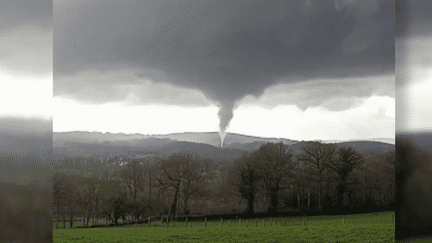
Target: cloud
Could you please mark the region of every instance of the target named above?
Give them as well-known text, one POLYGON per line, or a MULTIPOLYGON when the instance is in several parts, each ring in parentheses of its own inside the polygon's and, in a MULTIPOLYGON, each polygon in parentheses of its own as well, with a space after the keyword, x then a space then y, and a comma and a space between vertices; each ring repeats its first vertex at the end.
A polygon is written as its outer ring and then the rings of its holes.
MULTIPOLYGON (((82 103, 90 104, 123 101, 128 105, 155 104, 175 104, 189 107, 202 106, 209 106, 211 103, 207 100, 205 96, 201 91, 197 90, 183 88, 166 82, 155 82, 148 78, 136 79, 136 76, 129 72, 113 71, 104 73, 93 71, 85 71, 73 77, 66 77, 65 80, 71 83, 66 89, 61 90, 56 96, 65 98, 72 97, 82 103)), ((59 85, 59 82, 54 82, 54 86, 59 85)))
POLYGON ((53 34, 52 30, 53 14, 52 1, 46 0, 31 1, 19 0, 2 0, 0 10, 0 40, 1 46, 0 53, 2 57, 0 61, 1 71, 14 75, 45 76, 52 71, 53 63, 52 59, 53 34))
POLYGON ((432 18, 431 18, 429 9, 432 8, 432 1, 397 1, 397 6, 396 10, 397 14, 396 24, 397 28, 397 37, 427 36, 430 35, 430 27, 432 23, 432 18))
POLYGON ((288 105, 293 104, 304 111, 309 107, 314 107, 321 106, 332 111, 339 111, 351 109, 359 105, 359 101, 363 98, 367 98, 373 95, 382 96, 395 97, 395 79, 394 75, 386 75, 382 76, 355 78, 347 78, 342 80, 326 79, 321 79, 309 80, 299 83, 292 84, 282 81, 277 84, 267 88, 262 96, 258 98, 251 96, 247 96, 239 102, 246 105, 260 106, 268 109, 272 109, 277 106, 284 104, 288 105))
POLYGON ((25 28, 41 28, 47 30, 52 29, 53 15, 53 0, 40 0, 36 1, 18 0, 1 0, 0 17, 0 33, 3 34, 12 30, 16 29, 20 27, 25 28))
MULTIPOLYGON (((393 5, 386 1, 241 1, 165 1, 73 1, 63 4, 54 4, 55 13, 59 16, 55 22, 56 36, 54 40, 55 76, 54 95, 67 93, 76 99, 88 86, 107 91, 112 98, 123 99, 125 90, 114 88, 120 85, 140 85, 141 79, 150 79, 156 83, 163 82, 186 88, 198 89, 210 100, 220 107, 221 131, 225 129, 231 119, 236 103, 248 95, 258 97, 269 87, 280 82, 292 85, 320 77, 337 80, 332 84, 334 89, 343 89, 346 85, 345 78, 394 74, 394 11, 389 11, 393 5), (114 71, 125 73, 130 79, 115 79, 105 82, 103 88, 95 85, 100 81, 70 82, 71 78, 79 77, 82 73, 95 70, 102 73, 114 71)), ((107 102, 107 96, 91 98, 96 102, 107 102)), ((306 108, 316 96, 308 95, 304 104, 306 108)))

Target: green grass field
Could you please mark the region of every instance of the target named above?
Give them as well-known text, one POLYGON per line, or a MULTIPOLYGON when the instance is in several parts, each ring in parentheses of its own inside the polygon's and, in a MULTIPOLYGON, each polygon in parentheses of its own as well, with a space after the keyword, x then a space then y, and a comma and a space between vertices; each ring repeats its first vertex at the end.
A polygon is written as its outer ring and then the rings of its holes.
POLYGON ((54 229, 53 234, 54 242, 170 242, 292 242, 394 242, 395 226, 392 219, 393 211, 388 213, 335 216, 326 216, 306 217, 306 225, 303 227, 302 218, 295 218, 294 222, 292 218, 279 218, 265 219, 265 226, 262 219, 249 219, 246 226, 246 220, 242 220, 240 227, 238 221, 228 223, 225 219, 220 227, 220 221, 207 222, 206 227, 203 222, 198 223, 194 222, 186 227, 184 222, 175 223, 171 222, 168 228, 166 223, 156 222, 149 226, 145 225, 135 225, 119 227, 78 229, 54 229))

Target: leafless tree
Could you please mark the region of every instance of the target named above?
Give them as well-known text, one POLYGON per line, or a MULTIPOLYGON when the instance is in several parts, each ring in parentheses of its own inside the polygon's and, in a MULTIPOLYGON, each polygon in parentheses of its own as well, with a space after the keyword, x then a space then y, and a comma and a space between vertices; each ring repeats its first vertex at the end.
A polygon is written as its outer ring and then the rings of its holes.
POLYGON ((243 199, 247 200, 247 208, 246 213, 254 213, 254 203, 255 199, 258 189, 258 184, 262 177, 260 169, 258 165, 256 157, 251 156, 249 153, 245 153, 242 157, 234 161, 234 165, 231 171, 231 177, 234 183, 237 187, 237 189, 243 199))
POLYGON ((340 179, 338 187, 337 196, 338 196, 337 205, 341 207, 343 206, 343 196, 346 189, 346 184, 349 174, 355 169, 359 169, 363 160, 363 158, 360 153, 356 152, 354 147, 349 147, 343 146, 345 147, 339 147, 337 151, 337 156, 329 161, 328 166, 334 170, 338 175, 340 179))
POLYGON ((281 142, 276 144, 272 143, 263 144, 253 155, 258 162, 258 167, 262 176, 268 205, 268 212, 271 213, 276 212, 279 204, 279 193, 281 189, 286 189, 290 187, 294 174, 295 163, 292 159, 293 153, 288 146, 281 142))
POLYGON ((318 208, 321 212, 322 208, 323 188, 324 174, 324 170, 327 166, 330 160, 335 156, 336 148, 335 144, 324 144, 318 141, 314 141, 312 142, 304 142, 301 146, 302 153, 297 156, 297 161, 307 163, 312 166, 311 173, 316 177, 316 181, 318 184, 319 189, 318 194, 319 198, 318 199, 318 208))

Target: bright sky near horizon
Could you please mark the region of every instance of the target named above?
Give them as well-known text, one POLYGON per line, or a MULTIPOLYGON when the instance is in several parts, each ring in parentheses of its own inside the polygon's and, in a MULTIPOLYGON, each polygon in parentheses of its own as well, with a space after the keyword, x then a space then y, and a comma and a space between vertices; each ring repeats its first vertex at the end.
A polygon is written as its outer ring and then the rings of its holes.
POLYGON ((2 107, 0 110, 0 117, 29 118, 33 118, 45 120, 51 120, 53 112, 53 96, 52 98, 53 86, 52 75, 45 77, 30 77, 26 75, 22 75, 18 76, 7 72, 0 69, 0 86, 2 87, 0 90, 0 100, 2 107))
MULTIPOLYGON (((270 109, 258 105, 260 100, 271 99, 273 95, 265 95, 254 102, 244 103, 235 110, 235 115, 231 122, 227 131, 229 132, 262 137, 277 137, 302 140, 311 140, 315 139, 330 140, 336 139, 340 140, 351 139, 386 138, 394 138, 395 122, 395 99, 387 96, 372 96, 368 98, 357 98, 355 108, 341 111, 332 111, 320 106, 307 109, 303 111, 294 105, 278 105, 270 109)), ((128 105, 123 102, 119 102, 103 104, 83 104, 67 98, 55 97, 54 111, 53 132, 80 131, 122 133, 162 134, 188 132, 211 132, 218 131, 218 125, 219 121, 217 115, 218 107, 211 105, 207 107, 186 107, 171 105, 128 105)), ((337 99, 330 101, 335 103, 347 101, 343 99, 337 99)))

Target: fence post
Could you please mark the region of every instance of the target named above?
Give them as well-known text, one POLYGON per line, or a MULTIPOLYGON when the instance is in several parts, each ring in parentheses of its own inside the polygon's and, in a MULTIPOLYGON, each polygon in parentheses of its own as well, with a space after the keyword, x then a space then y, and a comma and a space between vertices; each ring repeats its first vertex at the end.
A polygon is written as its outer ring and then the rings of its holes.
POLYGON ((220 224, 219 228, 221 228, 223 221, 223 220, 222 218, 220 224))
POLYGON ((228 227, 230 227, 230 221, 228 219, 228 227))
POLYGON ((206 227, 206 216, 205 218, 204 227, 206 227))
POLYGON ((151 223, 151 219, 149 215, 148 220, 148 225, 149 227, 151 223))
POLYGON ((239 228, 241 225, 241 219, 239 219, 239 228))

